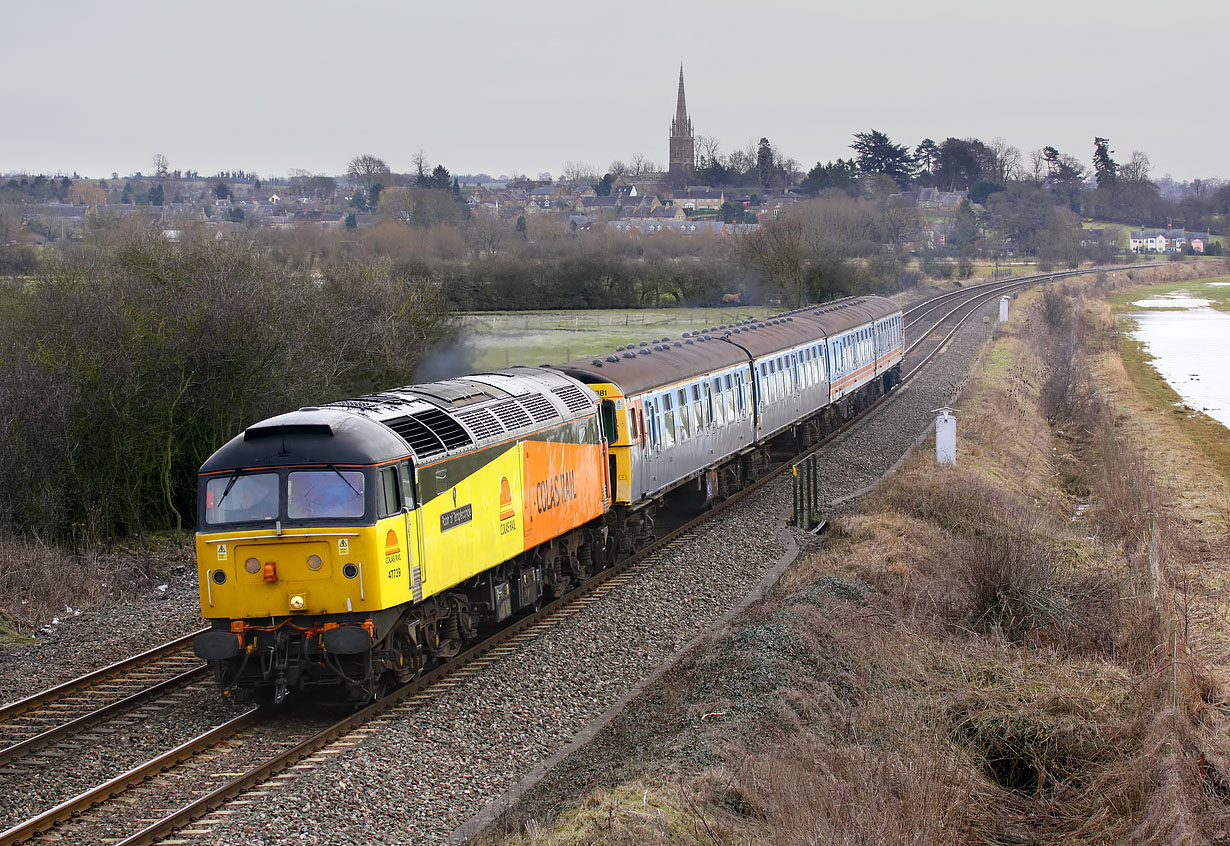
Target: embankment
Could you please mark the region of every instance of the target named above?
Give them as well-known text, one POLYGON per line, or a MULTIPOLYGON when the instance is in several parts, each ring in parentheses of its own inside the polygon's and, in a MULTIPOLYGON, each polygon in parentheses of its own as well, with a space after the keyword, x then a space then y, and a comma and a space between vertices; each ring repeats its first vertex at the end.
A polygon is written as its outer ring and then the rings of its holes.
POLYGON ((789 570, 768 599, 739 620, 712 648, 689 656, 586 747, 568 759, 483 839, 490 843, 1094 843, 1221 842, 1230 830, 1230 752, 1225 657, 1230 628, 1224 603, 1228 508, 1224 482, 1170 418, 1145 422, 1136 389, 1116 366, 1118 341, 1102 300, 1113 287, 1188 271, 1169 266, 1155 271, 1122 271, 1024 296, 988 348, 959 408, 959 464, 941 469, 923 448, 855 510, 835 516, 830 535, 789 570))

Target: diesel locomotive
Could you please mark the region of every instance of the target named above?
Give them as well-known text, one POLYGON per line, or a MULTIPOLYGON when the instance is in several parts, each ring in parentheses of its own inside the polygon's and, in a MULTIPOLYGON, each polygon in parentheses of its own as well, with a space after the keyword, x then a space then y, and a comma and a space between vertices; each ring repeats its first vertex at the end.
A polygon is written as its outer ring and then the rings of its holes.
POLYGON ((686 499, 699 508, 728 495, 767 469, 771 444, 811 444, 899 381, 904 345, 903 315, 895 303, 882 297, 859 297, 617 350, 611 354, 551 366, 515 368, 400 388, 283 414, 252 425, 209 458, 200 470, 196 546, 202 614, 212 627, 194 641, 195 654, 211 663, 222 688, 262 702, 281 702, 288 694, 312 691, 331 698, 370 699, 458 652, 482 631, 568 590, 653 536, 655 510, 668 497, 686 499))

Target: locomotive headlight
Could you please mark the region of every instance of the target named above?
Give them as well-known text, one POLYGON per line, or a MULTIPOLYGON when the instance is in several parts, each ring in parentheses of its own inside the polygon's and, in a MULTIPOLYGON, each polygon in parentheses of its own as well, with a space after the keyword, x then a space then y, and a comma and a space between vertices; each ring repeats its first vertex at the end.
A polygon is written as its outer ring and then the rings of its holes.
POLYGON ((320 556, 313 554, 307 558, 307 565, 309 569, 314 571, 319 570, 322 566, 322 560, 320 556))
POLYGON ((246 560, 245 565, 245 570, 250 574, 255 574, 259 572, 261 568, 261 564, 257 558, 253 557, 246 560))
POLYGON ((306 605, 306 600, 304 595, 300 594, 296 594, 289 597, 289 608, 293 611, 300 611, 304 609, 306 605))

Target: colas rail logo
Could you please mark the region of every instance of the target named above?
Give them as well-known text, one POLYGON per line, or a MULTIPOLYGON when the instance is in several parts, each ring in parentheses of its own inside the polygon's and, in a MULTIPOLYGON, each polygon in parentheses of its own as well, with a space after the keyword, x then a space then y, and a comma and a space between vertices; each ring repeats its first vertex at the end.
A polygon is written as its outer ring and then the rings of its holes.
POLYGON ((386 536, 385 549, 386 563, 392 563, 401 560, 401 554, 398 537, 394 530, 389 530, 386 536))
POLYGON ((500 521, 500 534, 504 535, 516 530, 516 512, 513 503, 511 485, 506 477, 502 477, 501 480, 499 517, 500 521))

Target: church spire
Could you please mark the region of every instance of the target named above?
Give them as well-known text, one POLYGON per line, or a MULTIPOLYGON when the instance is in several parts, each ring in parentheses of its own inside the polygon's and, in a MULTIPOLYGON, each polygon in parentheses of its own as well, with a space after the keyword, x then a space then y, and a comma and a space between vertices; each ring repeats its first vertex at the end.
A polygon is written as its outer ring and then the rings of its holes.
POLYGON ((679 76, 676 113, 671 125, 671 135, 669 145, 669 173, 680 181, 685 180, 690 177, 695 167, 695 149, 692 123, 687 112, 685 93, 683 66, 681 61, 679 76))
POLYGON ((683 65, 681 61, 679 77, 676 114, 672 126, 672 137, 688 137, 692 135, 691 122, 687 113, 686 103, 683 65))

